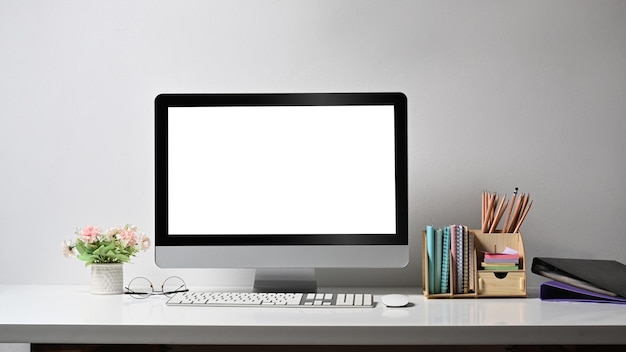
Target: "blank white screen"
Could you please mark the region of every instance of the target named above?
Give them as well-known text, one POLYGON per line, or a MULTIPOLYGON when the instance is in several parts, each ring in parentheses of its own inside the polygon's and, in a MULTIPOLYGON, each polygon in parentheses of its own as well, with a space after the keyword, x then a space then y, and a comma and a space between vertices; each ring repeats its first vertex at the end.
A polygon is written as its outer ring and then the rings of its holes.
POLYGON ((393 234, 396 230, 395 197, 394 106, 360 106, 194 107, 169 107, 168 112, 168 224, 170 234, 393 234))

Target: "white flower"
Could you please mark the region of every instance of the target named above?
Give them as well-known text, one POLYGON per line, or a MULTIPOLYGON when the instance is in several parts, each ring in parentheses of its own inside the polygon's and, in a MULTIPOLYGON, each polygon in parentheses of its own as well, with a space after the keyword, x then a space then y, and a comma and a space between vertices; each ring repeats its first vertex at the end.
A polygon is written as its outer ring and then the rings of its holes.
POLYGON ((73 243, 69 241, 65 241, 61 244, 61 248, 60 248, 63 255, 67 258, 71 257, 76 255, 73 243))
POLYGON ((115 237, 115 235, 119 233, 121 229, 118 227, 112 227, 108 229, 105 234, 106 238, 111 239, 115 237))
POLYGON ((143 234, 142 234, 139 240, 139 245, 141 250, 144 251, 145 251, 150 247, 151 243, 149 237, 148 237, 143 234))

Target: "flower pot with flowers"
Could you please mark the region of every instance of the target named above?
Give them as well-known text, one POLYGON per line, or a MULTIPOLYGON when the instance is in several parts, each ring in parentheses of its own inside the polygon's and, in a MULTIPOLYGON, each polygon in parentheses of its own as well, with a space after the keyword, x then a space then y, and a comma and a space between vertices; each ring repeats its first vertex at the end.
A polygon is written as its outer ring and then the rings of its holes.
POLYGON ((76 239, 63 242, 61 249, 65 257, 76 257, 81 260, 85 261, 85 266, 91 266, 91 294, 123 294, 123 263, 130 262, 131 257, 135 256, 138 252, 147 250, 150 246, 150 239, 145 235, 139 232, 137 226, 126 225, 121 227, 114 227, 104 232, 94 226, 87 226, 75 231, 76 239))

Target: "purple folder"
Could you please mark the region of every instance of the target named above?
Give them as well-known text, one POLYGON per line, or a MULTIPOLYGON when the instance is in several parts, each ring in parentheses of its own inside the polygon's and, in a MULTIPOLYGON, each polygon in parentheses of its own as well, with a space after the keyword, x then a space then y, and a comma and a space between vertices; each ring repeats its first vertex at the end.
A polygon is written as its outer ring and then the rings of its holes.
POLYGON ((575 287, 558 281, 549 281, 541 284, 540 289, 540 299, 550 301, 588 302, 603 303, 626 304, 626 298, 618 296, 610 296, 575 287))

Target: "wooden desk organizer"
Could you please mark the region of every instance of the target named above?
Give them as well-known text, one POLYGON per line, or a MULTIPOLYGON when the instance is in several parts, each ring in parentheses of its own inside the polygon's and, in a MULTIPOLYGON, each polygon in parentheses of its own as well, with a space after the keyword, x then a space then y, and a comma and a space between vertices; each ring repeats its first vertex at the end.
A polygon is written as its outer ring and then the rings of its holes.
MULTIPOLYGON (((441 293, 429 294, 428 261, 426 235, 424 230, 422 238, 422 282, 424 297, 429 298, 469 298, 492 297, 527 297, 525 264, 526 260, 523 242, 521 233, 483 233, 479 230, 470 230, 469 234, 474 236, 475 244, 475 250, 471 258, 474 262, 477 269, 473 276, 475 291, 468 293, 454 293, 454 282, 450 279, 450 293, 441 293), (488 252, 501 252, 507 247, 514 249, 520 253, 519 270, 483 270, 478 264, 483 261, 483 253, 488 252)), ((456 269, 450 265, 450 278, 454 277, 456 269)))

